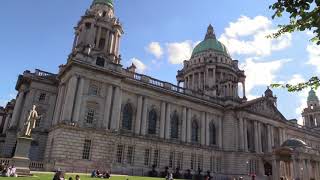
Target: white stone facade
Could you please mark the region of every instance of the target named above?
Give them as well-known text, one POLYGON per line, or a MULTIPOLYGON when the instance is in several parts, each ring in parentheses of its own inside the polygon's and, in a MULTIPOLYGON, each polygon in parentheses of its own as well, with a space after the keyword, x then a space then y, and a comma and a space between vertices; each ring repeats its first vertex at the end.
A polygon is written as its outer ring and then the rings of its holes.
MULTIPOLYGON (((58 74, 53 74, 37 70, 33 73, 27 70, 19 77, 16 88, 19 93, 16 99, 0 110, 0 120, 2 135, 0 143, 2 157, 11 157, 14 150, 17 134, 23 126, 26 117, 33 104, 42 118, 32 135, 33 141, 30 156, 31 160, 45 162, 47 170, 62 168, 68 171, 89 171, 96 168, 110 170, 117 173, 147 175, 153 165, 160 174, 167 166, 172 172, 178 167, 183 175, 189 168, 194 174, 199 169, 210 172, 218 177, 248 177, 248 174, 255 174, 258 179, 267 179, 268 169, 272 168, 272 179, 279 179, 280 175, 288 178, 313 179, 320 179, 320 132, 313 126, 299 126, 292 120, 287 120, 276 108, 276 99, 269 88, 264 96, 247 102, 245 95, 245 74, 238 67, 238 61, 231 58, 227 53, 211 47, 193 55, 190 60, 184 62, 184 67, 177 75, 178 86, 143 75, 135 73, 134 65, 127 69, 122 68, 119 50, 120 38, 123 33, 119 20, 114 17, 113 7, 98 3, 91 6, 76 27, 76 34, 73 50, 66 64, 60 67, 58 74), (293 138, 303 140, 308 145, 292 146, 287 140, 293 138), (242 98, 238 94, 238 84, 242 84, 242 98), (290 146, 280 146, 288 142, 290 146)), ((216 41, 212 27, 209 27, 205 40, 216 41)))

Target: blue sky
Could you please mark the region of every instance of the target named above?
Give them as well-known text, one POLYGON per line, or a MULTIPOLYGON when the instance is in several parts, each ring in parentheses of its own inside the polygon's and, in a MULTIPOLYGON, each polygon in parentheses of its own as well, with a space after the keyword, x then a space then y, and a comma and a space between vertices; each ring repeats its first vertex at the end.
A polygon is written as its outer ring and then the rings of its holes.
MULTIPOLYGON (((207 26, 211 23, 214 27, 217 36, 228 48, 233 58, 239 60, 242 68, 246 70, 247 78, 248 95, 251 99, 262 95, 267 85, 273 82, 298 82, 312 75, 318 75, 320 71, 320 60, 319 56, 320 48, 309 43, 310 33, 296 33, 285 36, 279 40, 269 40, 264 38, 266 34, 273 32, 282 20, 270 20, 272 13, 267 7, 274 1, 242 0, 243 1, 226 0, 222 1, 202 0, 115 0, 116 14, 122 22, 125 33, 121 42, 121 51, 124 67, 133 62, 137 63, 140 71, 144 73, 165 81, 175 83, 176 71, 182 67, 180 63, 189 57, 195 44, 203 39, 207 26)), ((1 62, 2 67, 0 73, 0 105, 5 105, 6 101, 15 96, 14 88, 18 75, 27 69, 32 70, 37 68, 52 72, 57 72, 58 66, 65 63, 73 42, 73 28, 89 6, 92 0, 57 0, 51 1, 35 0, 29 1, 11 0, 2 2, 0 9, 0 16, 2 20, 0 38, 2 43, 0 44, 1 62)), ((273 90, 278 98, 278 107, 288 119, 293 118, 300 118, 300 112, 306 98, 307 91, 290 95, 284 90, 273 90)))

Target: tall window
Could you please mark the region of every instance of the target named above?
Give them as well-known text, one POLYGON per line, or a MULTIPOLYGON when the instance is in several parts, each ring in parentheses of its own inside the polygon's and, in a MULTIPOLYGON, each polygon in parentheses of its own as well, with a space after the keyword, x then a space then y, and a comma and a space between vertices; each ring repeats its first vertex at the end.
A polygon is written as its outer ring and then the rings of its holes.
POLYGON ((128 146, 127 155, 127 163, 131 165, 133 165, 134 159, 134 147, 132 146, 128 146))
POLYGON ((199 136, 199 128, 198 124, 196 120, 195 119, 192 123, 192 137, 191 138, 192 142, 197 143, 198 143, 199 139, 198 134, 199 136))
POLYGON ((217 157, 216 162, 216 171, 217 173, 221 173, 221 169, 222 161, 221 157, 217 157))
POLYGON ((261 135, 262 150, 262 152, 267 152, 267 127, 264 123, 262 127, 261 130, 262 128, 261 135))
POLYGON ((176 111, 175 111, 172 116, 171 119, 171 138, 174 139, 178 139, 179 135, 179 117, 176 111))
POLYGON ((159 167, 159 158, 160 154, 158 149, 157 149, 153 151, 155 152, 154 153, 153 164, 155 167, 159 167))
POLYGON ((87 139, 86 139, 84 143, 83 151, 82 155, 82 159, 84 159, 89 160, 90 156, 91 146, 91 140, 87 139))
POLYGON ((150 149, 145 149, 144 160, 144 164, 145 166, 149 166, 150 158, 150 149))
POLYGON ((216 167, 215 169, 216 165, 216 160, 214 156, 211 156, 210 159, 210 168, 211 172, 216 172, 216 167))
POLYGON ((195 168, 196 154, 191 153, 193 154, 191 154, 190 165, 190 169, 192 170, 196 169, 195 168))
POLYGON ((122 163, 123 161, 123 157, 124 145, 118 145, 117 147, 116 162, 118 163, 122 163))
POLYGON ((253 131, 254 133, 254 126, 252 121, 248 121, 247 134, 248 149, 250 152, 254 152, 255 150, 254 134, 253 131))
POLYGON ((211 145, 216 145, 216 128, 214 123, 212 121, 209 126, 209 134, 210 138, 209 136, 210 144, 211 145))
POLYGON ((95 109, 91 108, 89 108, 87 109, 86 118, 86 123, 90 124, 94 124, 93 123, 95 116, 95 109))
POLYGON ((122 124, 122 128, 128 130, 132 130, 132 126, 133 110, 131 104, 130 105, 129 103, 125 105, 123 111, 123 117, 122 124))
POLYGON ((169 160, 169 168, 174 168, 174 164, 175 160, 174 161, 175 157, 175 153, 173 150, 171 153, 170 151, 169 160))
POLYGON ((203 169, 203 155, 199 155, 198 158, 197 168, 201 170, 203 169))
POLYGON ((183 169, 183 152, 179 152, 178 154, 177 152, 177 156, 176 167, 180 169, 183 169))
POLYGON ((152 109, 149 113, 149 117, 148 130, 148 134, 152 134, 152 135, 156 134, 157 122, 157 113, 155 109, 152 109))

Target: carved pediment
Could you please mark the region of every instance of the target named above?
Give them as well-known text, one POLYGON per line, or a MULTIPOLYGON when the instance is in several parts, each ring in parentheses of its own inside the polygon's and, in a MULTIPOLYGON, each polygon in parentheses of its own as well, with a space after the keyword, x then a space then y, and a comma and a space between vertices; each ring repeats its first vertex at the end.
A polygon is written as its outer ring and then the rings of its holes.
POLYGON ((241 105, 241 109, 248 111, 246 112, 251 112, 258 115, 264 116, 268 118, 280 120, 287 120, 277 108, 275 104, 270 100, 266 98, 260 98, 250 102, 250 101, 245 104, 242 107, 241 105))

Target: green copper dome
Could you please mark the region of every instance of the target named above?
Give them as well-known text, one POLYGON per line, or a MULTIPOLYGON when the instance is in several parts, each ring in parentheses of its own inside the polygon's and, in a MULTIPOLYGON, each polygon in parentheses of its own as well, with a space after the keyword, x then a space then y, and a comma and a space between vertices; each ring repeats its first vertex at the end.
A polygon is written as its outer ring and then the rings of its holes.
POLYGON ((95 4, 102 4, 107 5, 113 7, 113 3, 114 5, 113 0, 94 0, 93 2, 93 6, 95 4))
POLYGON ((303 141, 299 139, 292 138, 287 140, 280 146, 285 147, 296 148, 303 147, 307 147, 307 144, 303 141))
POLYGON ((214 33, 212 25, 209 25, 206 36, 204 40, 205 41, 200 42, 194 49, 192 55, 193 56, 206 51, 211 50, 220 52, 228 56, 229 56, 229 54, 226 47, 222 43, 218 41, 214 33))
POLYGON ((317 96, 315 91, 314 90, 310 90, 309 92, 308 99, 309 103, 311 101, 319 101, 318 97, 317 96))

